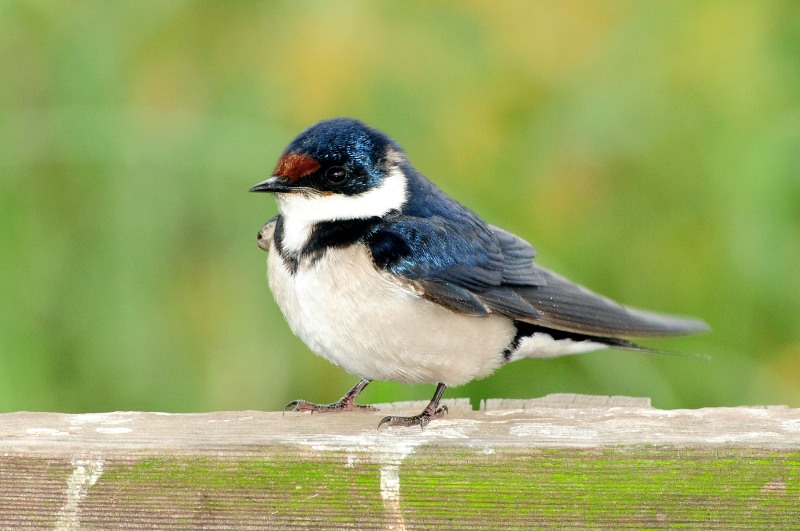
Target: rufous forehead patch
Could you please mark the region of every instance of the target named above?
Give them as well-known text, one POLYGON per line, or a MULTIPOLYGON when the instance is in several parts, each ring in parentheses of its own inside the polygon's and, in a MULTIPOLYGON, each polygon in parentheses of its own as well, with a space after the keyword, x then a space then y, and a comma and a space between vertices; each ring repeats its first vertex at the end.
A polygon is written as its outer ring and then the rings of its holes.
POLYGON ((319 169, 321 165, 317 160, 310 156, 298 153, 287 153, 281 157, 273 173, 273 175, 287 178, 294 181, 319 169))

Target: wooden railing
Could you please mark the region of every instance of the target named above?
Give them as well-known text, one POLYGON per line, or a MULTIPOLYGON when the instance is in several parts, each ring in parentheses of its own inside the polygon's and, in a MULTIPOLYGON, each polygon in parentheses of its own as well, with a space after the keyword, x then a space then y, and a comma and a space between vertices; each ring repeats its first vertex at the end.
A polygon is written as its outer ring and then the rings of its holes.
POLYGON ((417 413, 426 403, 383 404, 379 413, 308 414, 252 411, 191 414, 123 412, 74 415, 19 412, 0 415, 0 529, 32 528, 177 529, 223 528, 328 529, 535 529, 544 527, 579 528, 796 528, 800 526, 800 410, 783 407, 750 407, 667 410, 653 409, 645 399, 553 395, 533 401, 491 400, 474 412, 466 400, 446 401, 451 413, 425 428, 375 428, 387 412, 417 413))

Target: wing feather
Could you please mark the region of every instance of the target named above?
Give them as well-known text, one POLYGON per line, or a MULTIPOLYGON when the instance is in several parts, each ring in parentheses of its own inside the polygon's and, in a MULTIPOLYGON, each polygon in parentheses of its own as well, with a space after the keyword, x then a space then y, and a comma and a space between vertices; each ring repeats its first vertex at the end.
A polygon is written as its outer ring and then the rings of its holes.
POLYGON ((705 323, 696 319, 665 315, 629 308, 593 292, 533 263, 536 252, 528 242, 504 230, 486 223, 473 213, 448 197, 427 181, 419 181, 420 186, 427 187, 425 196, 435 197, 438 201, 418 202, 407 207, 406 212, 391 215, 367 237, 376 267, 409 281, 428 299, 459 312, 471 315, 485 315, 491 312, 497 312, 518 321, 549 329, 601 338, 662 336, 701 332, 709 329, 705 323))
POLYGON ((442 216, 433 216, 423 219, 399 215, 369 236, 368 241, 376 266, 410 281, 428 298, 440 304, 468 314, 480 315, 495 311, 514 317, 533 316, 537 313, 534 307, 516 292, 506 277, 518 284, 533 286, 544 281, 540 273, 532 267, 533 248, 519 243, 510 234, 503 232, 501 236, 486 224, 473 224, 472 230, 467 231, 442 216), (527 271, 520 265, 527 263, 527 271))

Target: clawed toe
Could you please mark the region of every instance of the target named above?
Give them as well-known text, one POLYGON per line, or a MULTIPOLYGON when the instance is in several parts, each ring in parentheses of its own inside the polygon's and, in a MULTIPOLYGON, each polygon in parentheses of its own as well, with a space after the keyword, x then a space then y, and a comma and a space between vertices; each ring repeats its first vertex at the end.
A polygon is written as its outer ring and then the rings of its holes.
POLYGON ((287 404, 284 408, 284 413, 289 410, 301 412, 306 411, 312 412, 317 411, 321 408, 325 407, 324 405, 316 404, 308 402, 304 400, 293 400, 287 404))
MULTIPOLYGON (((348 411, 361 411, 368 412, 379 411, 373 406, 356 404, 355 399, 365 387, 369 384, 369 380, 363 379, 338 401, 330 404, 317 404, 302 400, 293 400, 285 406, 284 413, 289 410, 300 412, 320 413, 348 411)), ((400 416, 386 416, 378 423, 378 430, 384 425, 393 426, 419 426, 423 430, 432 420, 444 417, 448 411, 446 406, 438 407, 441 397, 446 387, 444 383, 439 383, 431 401, 420 414, 408 417, 400 416)))
POLYGON ((355 404, 355 400, 358 395, 369 383, 369 380, 362 380, 355 386, 338 401, 330 404, 317 404, 302 400, 294 400, 288 403, 284 409, 284 413, 290 409, 294 411, 316 413, 350 411, 377 411, 377 408, 367 405, 361 405, 355 404))
POLYGON ((400 416, 389 416, 385 417, 379 422, 378 429, 380 429, 384 424, 388 426, 400 426, 404 427, 419 426, 423 430, 431 420, 444 417, 448 411, 447 406, 441 406, 432 413, 431 413, 426 410, 418 415, 408 417, 400 416))
POLYGON ((379 411, 374 406, 366 405, 359 405, 352 402, 345 402, 341 401, 330 404, 319 404, 313 403, 303 400, 295 400, 288 403, 284 409, 284 413, 290 410, 300 412, 322 413, 331 412, 354 411, 366 411, 364 412, 379 411))

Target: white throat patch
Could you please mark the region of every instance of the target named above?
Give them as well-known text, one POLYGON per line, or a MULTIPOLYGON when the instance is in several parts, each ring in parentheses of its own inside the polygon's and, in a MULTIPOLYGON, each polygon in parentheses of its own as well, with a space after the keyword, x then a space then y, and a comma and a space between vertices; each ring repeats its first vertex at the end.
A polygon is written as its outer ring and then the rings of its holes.
POLYGON ((394 209, 401 209, 407 198, 407 180, 400 167, 393 167, 383 180, 380 186, 357 195, 349 196, 338 194, 323 195, 295 193, 279 193, 275 194, 281 212, 284 218, 284 232, 282 242, 284 248, 291 253, 300 251, 307 242, 311 228, 316 223, 339 220, 362 219, 376 216, 380 217, 394 209))

